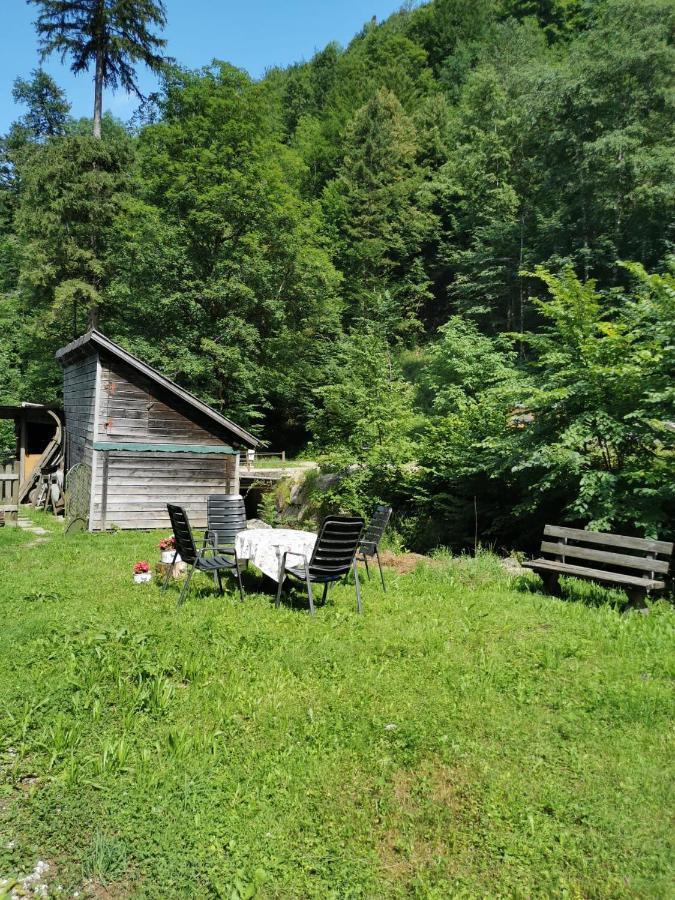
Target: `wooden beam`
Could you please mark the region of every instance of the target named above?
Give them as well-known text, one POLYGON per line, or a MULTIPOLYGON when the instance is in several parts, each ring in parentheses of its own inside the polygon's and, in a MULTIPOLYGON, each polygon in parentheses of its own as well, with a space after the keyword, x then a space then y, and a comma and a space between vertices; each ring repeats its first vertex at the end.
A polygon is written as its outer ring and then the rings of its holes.
POLYGON ((546 525, 544 529, 544 535, 562 538, 566 538, 583 542, 605 545, 628 549, 640 550, 668 555, 673 554, 674 543, 607 533, 590 531, 553 525, 546 525))
POLYGON ((26 444, 27 437, 26 416, 24 413, 21 417, 19 443, 19 480, 22 485, 25 478, 25 466, 26 444))
POLYGON ((101 530, 105 532, 107 525, 106 521, 107 515, 108 480, 109 468, 109 451, 103 451, 102 479, 101 514, 101 530))
MULTIPOLYGON (((635 556, 597 549, 570 545, 566 544, 563 551, 568 557, 590 561, 618 567, 635 569, 652 572, 667 573, 670 565, 668 560, 660 560, 655 557, 649 559, 642 556, 635 556)), ((541 552, 560 555, 560 543, 543 541, 541 545, 541 552)), ((565 562, 564 558, 558 561, 565 562)))

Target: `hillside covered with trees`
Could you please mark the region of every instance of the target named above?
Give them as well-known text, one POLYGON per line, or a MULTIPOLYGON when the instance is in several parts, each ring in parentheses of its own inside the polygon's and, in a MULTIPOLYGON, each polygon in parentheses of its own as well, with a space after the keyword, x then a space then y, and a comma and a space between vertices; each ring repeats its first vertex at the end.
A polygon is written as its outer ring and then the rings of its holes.
POLYGON ((53 353, 95 319, 104 332, 274 445, 320 457, 326 469, 347 473, 326 500, 357 512, 379 499, 395 505, 398 529, 409 547, 532 546, 545 520, 672 538, 675 515, 675 272, 672 264, 675 200, 673 2, 666 0, 436 0, 366 25, 345 49, 331 43, 307 62, 269 72, 259 81, 219 60, 195 72, 164 64, 159 93, 145 100, 127 126, 104 114, 98 139, 90 121, 71 118, 67 97, 45 72, 22 73, 13 90, 27 111, 1 140, 0 167, 0 402, 58 402, 62 378, 53 353))

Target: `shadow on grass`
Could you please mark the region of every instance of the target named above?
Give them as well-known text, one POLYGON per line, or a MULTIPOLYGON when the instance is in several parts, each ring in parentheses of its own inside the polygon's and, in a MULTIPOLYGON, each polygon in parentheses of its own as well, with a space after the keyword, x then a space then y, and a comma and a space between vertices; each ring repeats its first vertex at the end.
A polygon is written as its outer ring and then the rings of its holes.
MULTIPOLYGON (((273 607, 276 600, 277 582, 254 569, 242 569, 241 577, 246 601, 254 595, 257 599, 263 598, 273 607)), ((221 596, 218 585, 212 580, 212 576, 201 573, 195 573, 183 603, 212 599, 221 596)), ((300 612, 310 612, 306 589, 303 583, 287 580, 281 598, 281 606, 300 612)), ((228 572, 222 575, 223 589, 222 599, 240 600, 236 576, 228 572)), ((165 593, 163 589, 163 582, 158 580, 157 584, 164 596, 177 602, 185 582, 185 576, 170 581, 165 593)), ((314 590, 314 601, 317 608, 324 606, 321 602, 322 587, 318 591, 314 590)), ((326 602, 330 603, 330 592, 326 602)))
POLYGON ((543 594, 554 599, 570 602, 579 602, 593 608, 608 606, 622 612, 628 605, 628 597, 622 590, 604 587, 597 583, 580 579, 565 577, 560 578, 561 595, 551 595, 546 591, 542 579, 536 575, 515 575, 511 581, 511 585, 514 590, 524 593, 530 593, 543 594))

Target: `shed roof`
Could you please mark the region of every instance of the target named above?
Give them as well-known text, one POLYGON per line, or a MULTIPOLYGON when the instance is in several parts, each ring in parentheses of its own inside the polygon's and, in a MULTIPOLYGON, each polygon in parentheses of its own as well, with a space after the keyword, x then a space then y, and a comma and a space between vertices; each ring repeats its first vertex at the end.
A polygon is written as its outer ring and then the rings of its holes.
POLYGON ((51 412, 58 414, 62 413, 61 407, 54 405, 50 405, 38 404, 30 402, 23 402, 16 404, 10 404, 0 405, 0 419, 23 418, 30 418, 31 415, 44 418, 48 418, 47 414, 51 412))
POLYGON ((259 441, 248 432, 180 386, 137 357, 126 350, 96 329, 92 329, 56 352, 56 359, 64 366, 70 357, 94 348, 102 350, 128 365, 150 380, 217 424, 235 434, 245 443, 251 446, 259 446, 259 441))

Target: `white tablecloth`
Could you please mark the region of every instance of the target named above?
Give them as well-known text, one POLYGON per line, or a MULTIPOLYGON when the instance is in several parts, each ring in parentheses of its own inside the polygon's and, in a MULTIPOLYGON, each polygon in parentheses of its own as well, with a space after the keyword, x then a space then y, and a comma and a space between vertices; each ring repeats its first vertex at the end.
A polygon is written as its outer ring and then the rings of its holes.
MULTIPOLYGON (((275 581, 279 581, 279 572, 283 553, 287 551, 304 555, 310 559, 317 537, 315 533, 290 529, 248 529, 237 534, 235 544, 239 560, 248 560, 256 567, 275 581)), ((302 556, 294 556, 288 555, 287 566, 299 566, 303 564, 302 556)))

